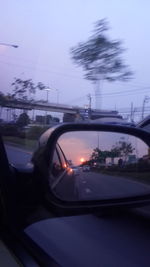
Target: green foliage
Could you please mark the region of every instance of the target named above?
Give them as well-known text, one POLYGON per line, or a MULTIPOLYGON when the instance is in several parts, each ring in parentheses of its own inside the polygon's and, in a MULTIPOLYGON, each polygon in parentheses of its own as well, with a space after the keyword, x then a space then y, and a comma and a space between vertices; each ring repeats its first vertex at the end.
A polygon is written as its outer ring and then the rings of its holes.
POLYGON ((52 121, 54 122, 58 122, 59 124, 60 120, 58 117, 52 117, 52 121))
POLYGON ((30 120, 29 116, 24 112, 25 113, 20 114, 19 118, 17 119, 16 123, 19 127, 23 127, 29 124, 30 120))
POLYGON ((110 151, 106 150, 103 151, 98 148, 94 149, 92 154, 90 160, 94 162, 98 162, 101 163, 106 161, 106 158, 110 158, 114 159, 115 157, 119 157, 120 155, 120 150, 119 152, 118 148, 112 148, 110 151))
POLYGON ((100 80, 104 80, 111 81, 121 80, 125 81, 131 78, 132 74, 127 65, 125 65, 121 57, 124 50, 122 47, 122 42, 118 40, 112 40, 108 38, 107 34, 108 28, 109 30, 107 19, 103 19, 96 22, 93 34, 87 41, 78 43, 75 47, 71 48, 71 55, 73 60, 77 65, 82 66, 85 73, 85 78, 95 82, 100 80))
POLYGON ((47 87, 41 82, 38 82, 37 86, 35 87, 38 88, 39 90, 43 90, 47 87))
POLYGON ((12 84, 13 88, 14 87, 12 96, 15 98, 18 97, 22 99, 27 99, 28 97, 27 95, 29 91, 30 94, 34 94, 35 93, 35 89, 36 89, 34 84, 33 83, 31 79, 25 80, 23 80, 19 78, 15 78, 13 83, 12 84))
POLYGON ((0 105, 4 106, 3 105, 3 103, 4 105, 7 100, 6 96, 0 91, 0 105))
POLYGON ((17 124, 12 124, 9 123, 5 124, 1 124, 0 127, 0 132, 2 136, 17 136, 19 135, 19 131, 17 126, 15 125, 17 124))
POLYGON ((121 150, 117 148, 119 147, 113 147, 110 152, 110 156, 112 159, 118 157, 120 157, 121 156, 120 151, 121 150))
POLYGON ((28 94, 34 94, 36 93, 36 89, 43 90, 47 87, 41 82, 38 82, 37 85, 34 84, 32 80, 32 79, 23 80, 19 78, 14 78, 14 82, 11 84, 13 87, 13 92, 12 96, 13 98, 17 98, 24 99, 24 100, 28 99, 28 94))
POLYGON ((26 135, 26 138, 34 140, 38 139, 36 140, 38 140, 41 135, 49 128, 47 127, 33 126, 28 130, 28 131, 26 135))
POLYGON ((19 137, 13 136, 5 136, 7 135, 3 136, 3 140, 6 141, 4 142, 20 148, 26 149, 32 151, 30 150, 35 150, 37 144, 37 140, 24 139, 19 137))
POLYGON ((129 154, 133 154, 131 153, 136 149, 134 148, 133 148, 132 144, 125 141, 118 141, 120 142, 116 143, 116 147, 112 148, 119 151, 118 152, 120 153, 120 156, 124 157, 125 160, 125 162, 129 154))
POLYGON ((63 122, 74 122, 75 120, 75 114, 64 113, 63 120, 63 122))

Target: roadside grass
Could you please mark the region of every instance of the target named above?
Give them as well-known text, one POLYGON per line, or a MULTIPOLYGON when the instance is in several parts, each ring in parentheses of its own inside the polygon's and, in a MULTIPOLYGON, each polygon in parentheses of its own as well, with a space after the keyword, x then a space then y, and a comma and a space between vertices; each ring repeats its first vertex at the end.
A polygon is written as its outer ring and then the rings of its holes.
POLYGON ((114 176, 119 178, 120 177, 128 179, 135 180, 135 181, 143 183, 148 184, 150 185, 150 171, 148 172, 124 172, 110 171, 102 170, 104 171, 99 171, 102 173, 108 175, 114 176))
POLYGON ((11 136, 3 136, 3 139, 5 144, 9 144, 16 147, 22 148, 26 150, 34 151, 36 147, 37 143, 37 140, 25 139, 17 137, 11 136))

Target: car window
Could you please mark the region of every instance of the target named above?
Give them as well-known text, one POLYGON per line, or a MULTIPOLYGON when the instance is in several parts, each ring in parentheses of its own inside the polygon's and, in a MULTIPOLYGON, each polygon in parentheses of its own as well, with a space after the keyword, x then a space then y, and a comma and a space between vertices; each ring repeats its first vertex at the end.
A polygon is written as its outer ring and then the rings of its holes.
POLYGON ((133 3, 132 8, 129 0, 124 3, 114 0, 108 5, 107 1, 88 1, 88 5, 83 1, 56 1, 52 4, 49 0, 40 1, 35 5, 34 1, 26 1, 22 3, 14 0, 10 3, 8 11, 7 1, 3 3, 0 11, 1 21, 0 58, 0 78, 1 82, 0 91, 0 132, 3 136, 8 157, 10 163, 17 167, 29 167, 32 155, 37 146, 40 136, 48 129, 65 122, 82 122, 113 123, 135 127, 141 121, 150 114, 149 76, 150 62, 148 58, 150 42, 149 37, 149 13, 150 5, 149 1, 133 3))
POLYGON ((67 168, 68 164, 66 158, 65 160, 65 155, 64 155, 62 150, 58 144, 57 149, 62 165, 62 166, 63 169, 67 168))
POLYGON ((54 177, 56 177, 60 175, 61 175, 61 174, 64 170, 63 166, 63 162, 61 160, 59 155, 58 157, 58 152, 56 149, 54 152, 53 160, 52 169, 52 173, 54 177))
MULTIPOLYGON (((12 176, 4 175, 2 183, 0 177, 0 186, 4 188, 7 193, 1 206, 10 210, 11 217, 17 222, 13 235, 15 239, 14 246, 19 254, 27 254, 23 252, 28 242, 22 234, 21 227, 39 220, 44 223, 32 230, 39 248, 41 241, 52 257, 57 254, 60 259, 65 255, 65 260, 74 263, 67 266, 78 266, 78 255, 81 257, 81 266, 85 266, 82 261, 82 257, 89 259, 93 248, 93 256, 88 264, 96 265, 95 255, 106 256, 106 266, 111 266, 107 261, 112 261, 112 266, 120 266, 115 263, 114 258, 118 256, 119 261, 128 266, 126 259, 126 248, 132 266, 143 266, 146 261, 144 252, 149 250, 149 244, 142 248, 141 236, 148 242, 146 231, 142 235, 140 229, 144 226, 137 226, 137 234, 134 228, 134 222, 132 232, 128 221, 120 228, 121 221, 116 226, 115 219, 112 223, 113 227, 109 232, 110 225, 106 218, 102 219, 102 227, 98 227, 99 216, 91 206, 87 212, 96 213, 89 218, 89 223, 79 218, 82 222, 77 225, 77 230, 62 218, 63 222, 51 219, 52 223, 56 228, 50 227, 48 231, 48 220, 43 219, 56 216, 64 216, 65 210, 58 211, 68 200, 67 214, 75 215, 77 208, 75 201, 88 203, 93 202, 96 208, 99 200, 103 206, 101 214, 108 214, 102 211, 110 203, 114 205, 116 198, 120 199, 119 203, 125 203, 121 198, 128 198, 128 204, 131 197, 137 198, 150 193, 150 151, 148 143, 143 145, 136 139, 133 147, 129 136, 118 136, 116 132, 108 133, 85 132, 76 134, 70 130, 70 139, 66 136, 63 147, 59 141, 52 156, 52 147, 45 148, 49 136, 53 133, 52 129, 64 123, 97 124, 106 124, 119 125, 131 128, 140 128, 141 123, 150 113, 150 62, 149 58, 150 42, 150 1, 88 0, 59 0, 29 1, 7 0, 1 1, 0 10, 0 135, 2 135, 9 163, 6 169, 11 172, 12 176), (63 229, 67 230, 71 242, 68 242, 68 254, 65 245, 67 238, 63 229), (57 207, 54 207, 55 198, 51 199, 53 193, 59 201, 57 207), (96 235, 96 228, 102 228, 103 235, 96 235), (115 229, 119 230, 118 238, 119 242, 115 242, 115 229), (50 161, 47 157, 48 148, 54 161, 50 161), (131 237, 131 243, 127 238, 125 224, 131 237), (95 249, 98 238, 102 245, 95 249), (7 194, 10 195, 10 207, 7 203, 7 194), (78 244, 83 242, 83 254, 78 244), (132 261, 131 255, 137 255, 136 261, 132 261), (89 235, 84 240, 84 229, 89 235), (121 247, 123 251, 123 261, 120 255, 121 247), (88 244, 93 237, 96 242, 88 244), (18 241, 22 243, 23 250, 19 246, 18 241), (114 257, 109 247, 113 247, 114 257), (140 245, 136 251, 135 243, 140 245), (46 241, 53 236, 50 243, 46 241), (77 254, 74 246, 79 248, 77 254), (80 141, 78 134, 83 136, 80 141), (81 236, 79 240, 76 231, 81 236), (108 232, 104 226, 108 225, 108 232), (125 239, 121 239, 123 232, 125 239)), ((12 247, 13 239, 9 234, 15 225, 10 225, 8 235, 7 231, 9 216, 7 222, 3 219, 1 226, 5 226, 3 237, 12 247)), ((33 243, 28 245, 29 254, 35 254, 36 259, 40 256, 33 243)), ((150 122, 140 129, 150 133, 150 122)), ((38 265, 49 266, 43 263, 46 254, 38 265)), ((0 187, 0 200, 3 198, 3 192, 0 187)), ((111 215, 116 214, 112 208, 111 215)), ((98 266, 104 263, 100 260, 98 266)), ((5 216, 5 209, 1 217, 5 216)), ((65 266, 61 260, 60 265, 65 266)), ((0 173, 2 177, 2 168, 0 173)))

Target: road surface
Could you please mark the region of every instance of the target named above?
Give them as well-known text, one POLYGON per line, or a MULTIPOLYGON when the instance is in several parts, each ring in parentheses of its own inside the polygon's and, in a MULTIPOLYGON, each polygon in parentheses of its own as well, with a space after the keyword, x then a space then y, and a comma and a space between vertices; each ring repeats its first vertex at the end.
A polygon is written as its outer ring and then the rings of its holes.
MULTIPOLYGON (((56 186, 54 191, 61 199, 68 200, 85 200, 106 199, 117 198, 121 197, 134 196, 141 194, 150 193, 150 186, 142 183, 131 180, 129 178, 125 178, 114 176, 93 172, 84 172, 80 170, 79 175, 75 175, 69 176, 68 175, 64 176, 56 186)), ((10 163, 17 167, 30 167, 31 165, 30 161, 32 156, 32 152, 29 152, 19 148, 8 145, 5 145, 8 157, 10 163)))
POLYGON ((18 167, 29 167, 30 165, 30 161, 32 156, 32 152, 24 150, 20 148, 13 146, 9 145, 5 145, 6 152, 8 157, 9 162, 15 166, 18 167))
POLYGON ((89 199, 87 200, 94 199, 92 200, 98 199, 119 198, 121 197, 136 196, 140 194, 150 194, 150 186, 136 181, 130 180, 129 178, 125 178, 111 175, 93 172, 81 172, 76 178, 76 186, 78 190, 79 194, 79 199, 84 200, 89 199))

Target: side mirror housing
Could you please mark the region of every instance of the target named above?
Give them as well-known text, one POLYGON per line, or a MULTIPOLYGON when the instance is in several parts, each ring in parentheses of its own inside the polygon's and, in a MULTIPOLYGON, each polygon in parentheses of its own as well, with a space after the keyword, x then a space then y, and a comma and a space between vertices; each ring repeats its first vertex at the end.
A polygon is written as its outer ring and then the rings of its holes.
POLYGON ((43 134, 39 141, 39 146, 33 157, 34 168, 38 168, 41 174, 41 178, 44 181, 46 190, 46 202, 58 209, 71 210, 78 213, 84 211, 96 210, 113 207, 128 206, 133 206, 144 205, 150 203, 150 149, 150 134, 140 129, 124 126, 117 125, 95 124, 81 123, 83 124, 64 124, 49 130, 43 134))

